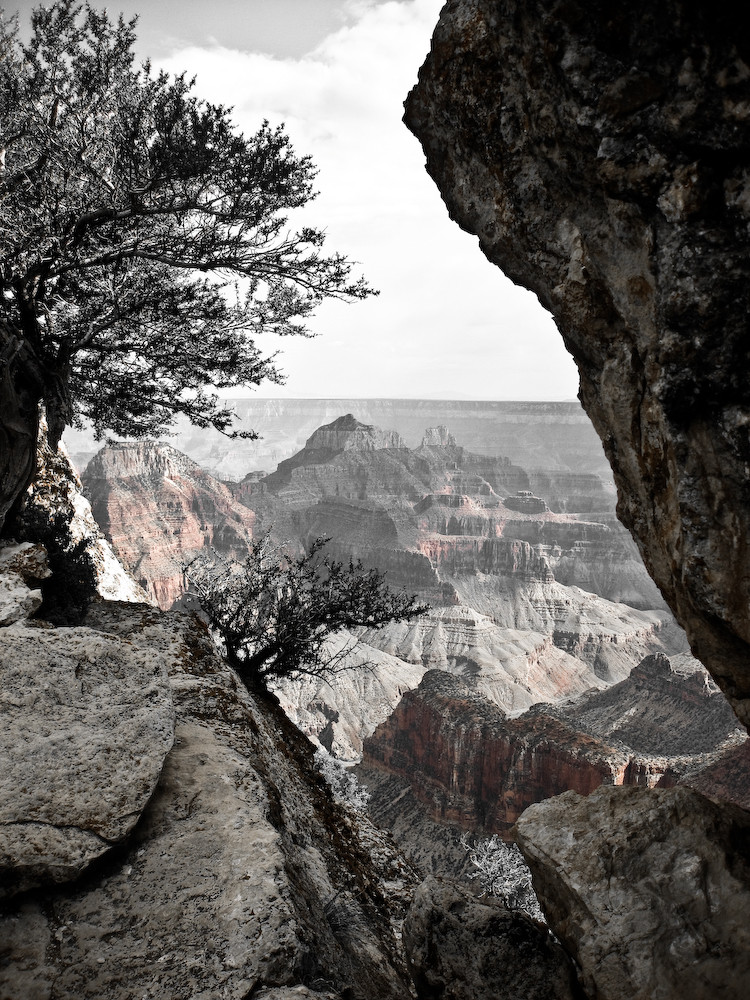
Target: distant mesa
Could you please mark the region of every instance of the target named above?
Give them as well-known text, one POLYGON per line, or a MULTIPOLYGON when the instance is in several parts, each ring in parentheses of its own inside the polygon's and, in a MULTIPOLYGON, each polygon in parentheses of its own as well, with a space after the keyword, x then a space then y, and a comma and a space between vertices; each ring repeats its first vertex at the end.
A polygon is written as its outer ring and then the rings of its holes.
POLYGON ((527 514, 546 513, 549 509, 547 503, 541 498, 534 495, 531 491, 522 490, 517 492, 515 496, 505 498, 503 502, 506 508, 527 514))
POLYGON ((457 447, 457 440, 444 424, 439 426, 427 428, 422 441, 422 447, 432 447, 453 448, 457 447))
POLYGON ((329 424, 319 427, 308 439, 305 445, 305 450, 325 450, 333 452, 339 452, 347 450, 377 450, 389 448, 405 448, 404 439, 396 431, 385 431, 376 426, 359 422, 353 414, 349 413, 338 418, 329 424))

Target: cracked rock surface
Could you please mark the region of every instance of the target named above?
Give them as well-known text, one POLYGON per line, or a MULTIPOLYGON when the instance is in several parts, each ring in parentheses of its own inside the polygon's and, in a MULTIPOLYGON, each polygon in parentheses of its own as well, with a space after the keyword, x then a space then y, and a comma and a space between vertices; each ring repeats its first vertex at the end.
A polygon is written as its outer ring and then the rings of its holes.
POLYGON ((136 647, 126 639, 83 628, 50 628, 15 625, 0 630, 0 784, 0 899, 45 882, 61 882, 76 878, 92 861, 106 853, 132 830, 155 788, 174 737, 174 710, 163 657, 159 651, 136 647))
POLYGON ((715 804, 690 788, 648 789, 603 786, 585 798, 572 791, 529 807, 517 822, 518 842, 533 873, 535 887, 552 930, 581 967, 584 987, 596 1000, 674 1000, 708 1000, 717 996, 744 1000, 750 987, 750 929, 746 918, 750 904, 750 814, 739 808, 715 804))
MULTIPOLYGON (((72 885, 37 889, 7 901, 0 915, 0 998, 14 1000, 131 1000, 137 998, 222 1000, 316 998, 323 1000, 393 1000, 410 996, 398 942, 403 906, 413 890, 415 876, 384 836, 333 802, 320 775, 312 766, 312 748, 272 700, 252 697, 216 653, 204 628, 188 615, 166 614, 142 605, 104 603, 90 607, 83 632, 92 632, 106 648, 128 647, 131 662, 155 656, 167 667, 176 716, 174 742, 143 814, 123 845, 108 854, 72 885)), ((135 744, 120 743, 119 723, 106 736, 128 762, 135 744)), ((60 640, 66 629, 38 629, 34 635, 60 640)), ((80 682, 73 669, 67 676, 70 689, 80 682)))

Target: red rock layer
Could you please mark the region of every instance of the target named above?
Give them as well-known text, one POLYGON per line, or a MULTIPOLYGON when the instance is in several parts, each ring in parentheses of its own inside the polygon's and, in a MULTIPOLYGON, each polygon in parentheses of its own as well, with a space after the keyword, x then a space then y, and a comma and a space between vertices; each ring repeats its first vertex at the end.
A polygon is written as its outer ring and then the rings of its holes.
POLYGON ((167 609, 185 592, 182 566, 198 551, 209 546, 232 558, 244 559, 255 521, 255 514, 235 500, 229 490, 181 453, 163 443, 146 441, 114 444, 102 449, 90 462, 82 479, 95 517, 123 564, 163 609, 167 609))
MULTIPOLYGON (((570 789, 586 795, 601 785, 672 786, 686 771, 692 773, 719 757, 718 771, 704 771, 706 781, 727 784, 727 769, 721 752, 743 740, 729 705, 698 664, 691 673, 685 665, 673 671, 667 656, 648 656, 626 681, 566 706, 538 705, 512 720, 458 679, 442 671, 428 671, 417 690, 407 692, 393 714, 364 743, 363 768, 376 768, 408 781, 417 800, 427 807, 429 818, 470 829, 506 834, 528 805, 570 789)), ((733 800, 746 793, 746 784, 735 782, 733 800)))
POLYGON ((521 812, 530 804, 571 788, 586 795, 602 784, 623 784, 630 757, 592 737, 577 733, 561 721, 545 714, 527 713, 517 719, 508 719, 502 711, 466 688, 462 682, 441 671, 429 671, 416 691, 407 692, 391 717, 364 743, 363 767, 375 767, 409 780, 416 797, 426 806, 432 819, 486 832, 507 833, 521 812))

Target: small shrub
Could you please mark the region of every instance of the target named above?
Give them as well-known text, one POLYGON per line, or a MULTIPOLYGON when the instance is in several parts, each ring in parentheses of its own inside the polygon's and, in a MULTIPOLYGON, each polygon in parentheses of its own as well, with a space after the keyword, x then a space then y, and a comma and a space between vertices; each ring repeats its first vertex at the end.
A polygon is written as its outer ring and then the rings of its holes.
POLYGON ((508 909, 519 910, 542 922, 546 922, 532 884, 531 873, 517 845, 504 843, 496 834, 488 839, 478 839, 471 845, 465 835, 461 840, 476 871, 470 872, 468 878, 479 879, 483 894, 501 899, 508 909))

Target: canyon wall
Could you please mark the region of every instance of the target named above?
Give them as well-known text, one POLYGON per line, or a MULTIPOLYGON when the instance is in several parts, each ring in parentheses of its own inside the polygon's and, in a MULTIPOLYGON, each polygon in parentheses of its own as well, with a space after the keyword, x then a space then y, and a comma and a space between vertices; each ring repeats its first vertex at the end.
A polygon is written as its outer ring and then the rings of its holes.
POLYGON ((699 784, 698 775, 726 759, 734 759, 745 745, 745 735, 728 703, 702 666, 687 655, 672 661, 662 654, 647 656, 624 681, 566 703, 537 705, 512 719, 459 678, 438 670, 427 671, 417 689, 405 693, 392 715, 365 741, 361 777, 366 785, 371 774, 374 789, 381 787, 378 771, 406 783, 430 819, 471 830, 508 836, 514 823, 528 806, 571 789, 586 796, 601 785, 671 786, 684 780, 699 784))
POLYGON ((83 485, 96 519, 122 562, 155 602, 167 610, 184 591, 184 565, 204 547, 209 546, 228 556, 243 559, 253 535, 254 514, 235 500, 229 490, 185 456, 163 442, 146 441, 112 444, 102 449, 90 462, 83 478, 83 485))
POLYGON ((553 315, 580 372, 580 399, 600 435, 618 487, 618 514, 635 537, 651 574, 689 635, 694 652, 708 666, 745 722, 750 721, 750 591, 748 471, 750 464, 750 384, 748 380, 747 293, 750 264, 750 185, 747 168, 750 91, 750 39, 746 15, 723 4, 636 0, 623 4, 503 0, 449 0, 442 10, 429 55, 406 105, 406 123, 422 142, 428 167, 455 221, 478 237, 483 252, 516 282, 533 290, 553 315))

